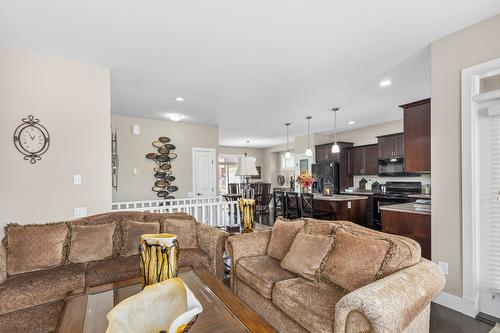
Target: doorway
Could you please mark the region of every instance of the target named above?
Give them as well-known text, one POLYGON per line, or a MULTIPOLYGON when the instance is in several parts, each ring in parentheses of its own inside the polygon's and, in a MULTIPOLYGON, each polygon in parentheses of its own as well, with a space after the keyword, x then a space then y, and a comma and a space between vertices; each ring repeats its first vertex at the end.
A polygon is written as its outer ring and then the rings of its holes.
POLYGON ((490 319, 500 318, 500 258, 498 254, 500 241, 500 59, 492 61, 469 68, 462 71, 462 224, 463 246, 463 313, 490 319))
POLYGON ((208 197, 216 195, 216 180, 215 157, 215 149, 209 148, 193 148, 193 167, 192 165, 193 173, 193 195, 196 197, 208 197))

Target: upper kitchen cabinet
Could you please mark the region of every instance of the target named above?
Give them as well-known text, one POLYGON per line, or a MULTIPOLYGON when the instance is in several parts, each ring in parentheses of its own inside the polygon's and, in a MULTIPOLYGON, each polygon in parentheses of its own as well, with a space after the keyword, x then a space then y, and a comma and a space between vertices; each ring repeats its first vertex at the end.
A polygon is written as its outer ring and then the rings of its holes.
POLYGON ((400 158, 404 157, 405 151, 404 141, 405 141, 403 133, 395 133, 397 134, 386 135, 377 137, 378 139, 378 158, 383 159, 400 158))
POLYGON ((427 99, 399 106, 404 109, 404 149, 405 153, 404 166, 405 172, 417 172, 422 173, 431 171, 431 99, 427 99))
POLYGON ((341 158, 341 156, 345 150, 353 145, 352 143, 344 142, 339 142, 341 141, 337 142, 340 147, 341 151, 340 153, 332 153, 331 150, 333 143, 329 143, 318 145, 315 146, 315 154, 316 162, 318 163, 324 161, 336 161, 340 162, 341 158))
POLYGON ((374 175, 378 174, 378 145, 368 145, 366 146, 361 146, 349 148, 348 153, 348 169, 349 175, 374 175))

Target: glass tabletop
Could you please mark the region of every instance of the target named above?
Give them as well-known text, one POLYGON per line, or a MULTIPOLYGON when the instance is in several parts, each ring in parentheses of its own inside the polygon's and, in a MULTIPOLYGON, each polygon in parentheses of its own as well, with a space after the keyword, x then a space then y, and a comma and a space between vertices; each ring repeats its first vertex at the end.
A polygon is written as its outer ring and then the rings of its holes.
MULTIPOLYGON (((203 307, 203 311, 189 332, 192 333, 211 332, 224 333, 246 333, 250 332, 229 310, 224 304, 200 279, 193 271, 179 272, 179 276, 191 290, 203 307)), ((106 331, 108 324, 106 317, 107 313, 117 304, 123 300, 141 291, 141 284, 135 284, 130 286, 119 288, 88 295, 86 309, 83 333, 103 333, 106 331)))

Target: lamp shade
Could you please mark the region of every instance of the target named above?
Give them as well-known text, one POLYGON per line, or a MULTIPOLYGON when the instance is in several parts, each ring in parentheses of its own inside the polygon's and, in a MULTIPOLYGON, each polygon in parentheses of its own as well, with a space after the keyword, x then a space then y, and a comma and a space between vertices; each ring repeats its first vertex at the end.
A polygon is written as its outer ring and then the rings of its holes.
POLYGON ((240 157, 238 160, 237 168, 235 174, 237 176, 257 176, 258 174, 255 163, 256 160, 255 157, 249 156, 243 156, 245 157, 240 157))

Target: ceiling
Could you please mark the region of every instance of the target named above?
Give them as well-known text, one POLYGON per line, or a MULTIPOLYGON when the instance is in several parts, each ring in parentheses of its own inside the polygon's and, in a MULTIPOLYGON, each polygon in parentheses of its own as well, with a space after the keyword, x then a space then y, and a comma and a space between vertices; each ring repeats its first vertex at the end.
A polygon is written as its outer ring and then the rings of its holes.
POLYGON ((273 1, 256 0, 243 2, 226 0, 202 1, 74 0, 0 0, 0 46, 26 49, 104 66, 111 69, 112 114, 162 119, 170 112, 179 112, 187 117, 182 121, 219 126, 220 145, 243 146, 248 138, 252 147, 267 147, 285 142, 285 122, 291 121, 290 136, 304 134, 307 130, 306 115, 312 115, 311 129, 317 132, 331 129, 332 113, 328 110, 333 106, 339 106, 338 127, 340 131, 401 118, 402 114, 397 105, 430 96, 430 42, 500 12, 500 2, 496 0, 407 0, 307 1, 303 0, 273 1), (390 87, 379 87, 378 82, 387 77, 393 82, 390 87), (175 102, 175 96, 185 97, 185 103, 175 102), (357 121, 353 126, 346 123, 351 120, 357 121))

